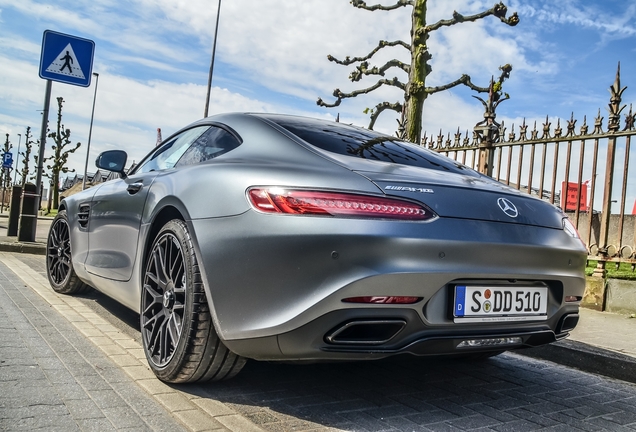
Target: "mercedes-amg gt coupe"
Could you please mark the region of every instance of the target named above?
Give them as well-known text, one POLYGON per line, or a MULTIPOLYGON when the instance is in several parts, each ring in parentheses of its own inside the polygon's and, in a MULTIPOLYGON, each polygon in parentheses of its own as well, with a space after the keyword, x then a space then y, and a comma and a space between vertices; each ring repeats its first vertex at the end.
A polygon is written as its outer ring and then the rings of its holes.
POLYGON ((537 346, 565 338, 576 325, 585 285, 583 268, 588 254, 573 225, 559 208, 526 193, 513 189, 433 151, 371 130, 330 121, 274 114, 233 113, 211 116, 185 127, 160 144, 132 169, 126 170, 127 153, 120 150, 105 151, 97 157, 96 167, 119 173, 121 178, 99 184, 62 200, 48 237, 46 262, 51 287, 59 293, 76 294, 92 287, 139 313, 143 347, 150 367, 160 380, 177 383, 227 379, 237 374, 248 359, 275 361, 371 360, 406 353, 418 356, 443 355, 483 358, 509 350, 537 346))

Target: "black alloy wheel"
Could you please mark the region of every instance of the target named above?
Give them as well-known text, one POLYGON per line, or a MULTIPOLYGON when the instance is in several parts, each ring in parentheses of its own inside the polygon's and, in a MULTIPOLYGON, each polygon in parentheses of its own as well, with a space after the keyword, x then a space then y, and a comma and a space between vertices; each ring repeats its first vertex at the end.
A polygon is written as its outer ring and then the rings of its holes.
POLYGON ((64 294, 78 294, 86 291, 89 287, 78 278, 73 268, 72 260, 70 234, 70 229, 67 216, 65 210, 61 210, 53 221, 48 235, 46 261, 47 275, 51 286, 56 292, 64 294))
POLYGON ((231 352, 225 347, 215 331, 206 297, 201 274, 188 228, 182 220, 176 219, 167 223, 157 234, 147 258, 142 290, 140 323, 144 350, 151 369, 159 379, 171 383, 201 382, 211 380, 216 381, 231 378, 239 372, 245 363, 245 359, 231 352))
POLYGON ((169 363, 173 356, 182 334, 184 323, 186 284, 185 259, 178 240, 172 232, 166 232, 157 239, 151 253, 145 275, 143 288, 142 311, 142 326, 147 342, 147 351, 153 364, 160 368, 169 363))

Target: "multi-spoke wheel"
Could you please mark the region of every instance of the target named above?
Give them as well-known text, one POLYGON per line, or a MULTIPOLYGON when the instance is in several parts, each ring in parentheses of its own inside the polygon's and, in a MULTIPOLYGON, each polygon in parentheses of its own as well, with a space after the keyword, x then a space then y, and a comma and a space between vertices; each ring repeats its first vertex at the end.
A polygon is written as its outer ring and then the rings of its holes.
POLYGON ((49 233, 47 243, 47 275, 51 286, 56 292, 66 294, 78 294, 90 288, 80 280, 75 273, 73 268, 71 256, 70 230, 66 211, 62 210, 58 214, 52 223, 49 233))
POLYGON ((151 368, 158 377, 166 382, 177 383, 226 379, 236 375, 244 365, 245 359, 234 354, 225 347, 215 332, 191 238, 184 222, 180 220, 172 220, 165 225, 157 235, 147 258, 142 290, 140 323, 145 353, 151 368))

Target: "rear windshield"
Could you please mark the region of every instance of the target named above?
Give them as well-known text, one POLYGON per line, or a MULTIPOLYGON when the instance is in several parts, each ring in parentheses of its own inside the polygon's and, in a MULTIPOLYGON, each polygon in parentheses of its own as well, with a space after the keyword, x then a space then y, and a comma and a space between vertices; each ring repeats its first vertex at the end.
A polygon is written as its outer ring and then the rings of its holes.
POLYGON ((404 165, 478 176, 476 172, 446 157, 424 148, 371 130, 335 122, 324 121, 307 118, 269 115, 267 118, 312 145, 327 151, 343 155, 404 165))

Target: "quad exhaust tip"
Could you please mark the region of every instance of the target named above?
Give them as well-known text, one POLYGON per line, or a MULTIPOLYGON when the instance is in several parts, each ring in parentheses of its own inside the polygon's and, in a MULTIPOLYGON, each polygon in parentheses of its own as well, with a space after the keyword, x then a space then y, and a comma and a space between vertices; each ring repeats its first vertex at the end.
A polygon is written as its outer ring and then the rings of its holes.
POLYGON ((406 321, 402 320, 361 320, 359 321, 351 321, 340 326, 333 330, 325 336, 325 340, 330 344, 377 345, 383 344, 394 338, 406 325, 406 321))

